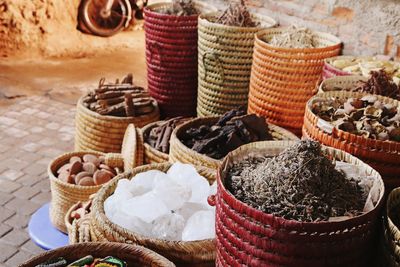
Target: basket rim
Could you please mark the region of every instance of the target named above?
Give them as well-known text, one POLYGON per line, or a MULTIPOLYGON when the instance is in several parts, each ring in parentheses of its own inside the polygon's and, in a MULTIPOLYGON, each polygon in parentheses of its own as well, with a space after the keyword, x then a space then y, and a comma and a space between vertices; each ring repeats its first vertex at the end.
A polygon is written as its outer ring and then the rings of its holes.
POLYGON ((280 33, 282 33, 286 31, 286 30, 290 28, 290 26, 288 27, 282 27, 265 29, 259 32, 255 35, 255 42, 259 43, 263 46, 272 50, 275 50, 283 52, 296 53, 315 53, 332 50, 340 48, 342 45, 342 41, 337 37, 336 36, 329 33, 318 31, 311 30, 311 32, 315 35, 322 36, 326 36, 330 38, 334 43, 330 45, 321 47, 309 48, 295 48, 279 47, 271 45, 267 42, 263 40, 262 39, 261 37, 266 35, 267 34, 272 31, 280 31, 280 33))
POLYGON ((253 27, 246 27, 234 26, 226 25, 215 22, 209 21, 210 17, 213 17, 222 13, 217 11, 215 12, 210 12, 202 14, 201 13, 198 19, 199 21, 199 25, 200 27, 200 23, 207 24, 212 27, 219 29, 240 30, 238 31, 245 32, 253 32, 256 30, 268 29, 269 28, 276 27, 278 24, 276 20, 268 16, 256 13, 252 14, 251 13, 252 17, 256 18, 262 21, 264 20, 264 21, 269 24, 264 26, 261 25, 253 27))
MULTIPOLYGON (((291 219, 287 219, 267 213, 261 211, 237 199, 225 186, 221 176, 224 175, 228 165, 236 153, 240 153, 240 149, 245 149, 249 145, 245 145, 229 153, 224 159, 217 172, 218 194, 222 193, 221 198, 223 199, 226 197, 236 202, 249 211, 257 216, 257 220, 269 221, 273 221, 282 228, 290 228, 297 227, 305 231, 314 229, 313 230, 325 229, 330 226, 345 227, 347 228, 354 224, 365 221, 366 218, 373 218, 383 205, 385 190, 383 181, 381 175, 373 168, 358 158, 351 155, 351 154, 344 151, 323 145, 321 145, 322 149, 326 151, 332 151, 336 155, 343 155, 351 159, 354 159, 362 165, 366 165, 371 172, 375 174, 380 184, 380 194, 379 199, 373 209, 369 211, 345 220, 337 221, 303 222, 291 219)), ((283 147, 288 147, 297 143, 296 141, 274 141, 275 144, 283 147)), ((266 147, 256 147, 255 151, 257 150, 261 151, 266 149, 266 147)), ((261 140, 260 144, 266 142, 261 140)))
POLYGON ((99 120, 116 121, 130 123, 134 123, 133 119, 134 120, 143 120, 143 118, 146 118, 154 115, 154 113, 159 113, 159 107, 157 101, 152 97, 151 96, 151 100, 153 104, 154 110, 151 112, 143 115, 135 116, 120 117, 116 116, 108 115, 103 115, 99 114, 96 112, 91 110, 84 105, 83 104, 83 100, 87 95, 88 94, 83 94, 79 99, 77 103, 77 109, 81 108, 84 112, 87 112, 90 116, 94 117, 99 120))
MULTIPOLYGON (((360 75, 349 74, 351 75, 339 76, 334 76, 323 80, 319 86, 319 93, 330 92, 333 90, 328 91, 324 91, 323 88, 325 86, 332 86, 336 85, 336 83, 344 82, 355 83, 359 81, 364 81, 368 80, 368 78, 364 76, 360 75)), ((335 91, 339 91, 341 90, 337 90, 335 91)))
MULTIPOLYGON (((366 96, 367 95, 371 95, 377 97, 377 99, 385 103, 390 103, 398 106, 400 105, 400 101, 398 100, 383 96, 374 94, 357 92, 339 91, 330 91, 321 93, 320 93, 310 98, 307 102, 306 106, 306 110, 316 118, 329 124, 332 125, 331 123, 322 119, 315 114, 312 110, 312 105, 317 102, 324 100, 330 97, 349 98, 353 97, 353 98, 366 96)), ((376 146, 382 146, 385 144, 389 144, 390 147, 396 148, 396 146, 400 146, 400 142, 389 140, 384 141, 368 137, 360 136, 341 130, 336 127, 332 127, 337 134, 337 135, 341 135, 345 134, 350 137, 347 139, 355 140, 359 138, 366 140, 371 140, 375 142, 376 146)), ((400 155, 400 150, 396 152, 400 155)), ((334 134, 332 132, 330 135, 334 134)))
MULTIPOLYGON (((174 241, 155 238, 146 236, 132 231, 112 222, 106 215, 104 209, 104 201, 115 192, 115 188, 112 193, 108 195, 107 191, 110 187, 117 186, 119 180, 124 179, 132 179, 136 175, 145 171, 152 170, 158 170, 164 168, 169 168, 174 164, 170 162, 165 162, 163 163, 154 163, 140 166, 135 168, 129 172, 125 172, 120 174, 115 177, 112 182, 108 183, 97 192, 96 195, 92 201, 92 208, 91 213, 92 219, 100 217, 105 224, 111 225, 118 230, 120 234, 124 232, 128 233, 134 236, 138 239, 143 240, 148 244, 156 245, 162 243, 168 246, 173 247, 182 244, 191 245, 200 245, 205 243, 214 242, 215 238, 199 240, 191 241, 174 241), (102 202, 102 198, 106 199, 102 202), (105 198, 107 194, 108 196, 105 198)), ((206 167, 191 165, 195 167, 198 172, 198 169, 208 170, 210 169, 206 167)), ((205 176, 204 178, 208 180, 205 176)))
MULTIPOLYGON (((192 20, 197 21, 197 19, 202 12, 200 9, 198 14, 187 15, 183 15, 179 16, 174 14, 167 14, 161 13, 156 11, 157 8, 159 8, 172 5, 172 2, 157 2, 159 3, 154 3, 145 7, 144 10, 147 12, 156 14, 161 17, 166 18, 176 19, 177 18, 184 18, 188 21, 192 20)), ((216 10, 217 9, 213 6, 204 4, 202 1, 194 1, 195 7, 196 5, 199 9, 207 7, 211 9, 216 10)))
POLYGON ((60 162, 64 162, 65 165, 71 157, 74 156, 82 156, 86 154, 90 154, 98 156, 104 156, 106 153, 95 151, 72 151, 74 152, 70 152, 64 153, 55 158, 48 164, 47 171, 50 181, 72 190, 75 189, 96 189, 100 188, 104 185, 103 184, 99 185, 89 186, 84 186, 73 184, 67 183, 63 181, 62 181, 56 177, 53 171, 53 168, 55 168, 57 164, 60 164, 60 162))

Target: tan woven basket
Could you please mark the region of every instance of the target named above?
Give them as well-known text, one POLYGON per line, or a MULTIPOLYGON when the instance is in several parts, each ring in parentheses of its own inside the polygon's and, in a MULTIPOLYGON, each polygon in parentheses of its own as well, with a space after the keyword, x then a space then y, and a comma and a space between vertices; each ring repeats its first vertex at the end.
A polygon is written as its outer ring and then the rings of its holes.
POLYGON ((338 55, 341 49, 341 43, 339 39, 327 33, 313 32, 318 41, 323 47, 315 48, 300 49, 276 47, 270 45, 263 40, 268 40, 275 35, 285 33, 287 28, 275 28, 264 30, 256 34, 250 83, 248 110, 249 113, 254 113, 266 117, 268 121, 291 130, 300 136, 303 121, 304 109, 307 101, 312 95, 316 93, 316 85, 321 76, 324 59, 330 57, 338 55))
POLYGON ((122 142, 126 128, 130 124, 134 124, 135 126, 140 128, 149 123, 159 120, 159 112, 158 105, 155 103, 155 108, 152 113, 136 117, 127 117, 105 116, 90 110, 83 105, 83 97, 78 100, 75 122, 76 127, 75 132, 75 151, 97 151, 106 153, 110 152, 115 153, 119 153, 121 150, 122 142))
MULTIPOLYGON (((168 154, 161 152, 154 148, 144 141, 143 143, 144 145, 144 163, 146 164, 167 162, 169 157, 168 154)), ((154 122, 147 125, 141 129, 141 138, 144 139, 144 136, 150 132, 153 128, 160 125, 163 121, 157 121, 159 122, 154 122)))
MULTIPOLYGON (((182 241, 169 241, 158 239, 148 238, 125 229, 111 222, 104 213, 104 202, 109 196, 113 194, 119 179, 130 179, 137 174, 154 169, 166 172, 172 164, 168 163, 162 163, 160 164, 151 164, 135 168, 132 172, 121 174, 109 184, 101 189, 95 197, 92 204, 91 217, 91 235, 93 240, 98 241, 106 241, 128 243, 135 243, 144 246, 157 252, 175 262, 185 264, 188 266, 195 266, 196 264, 205 265, 213 265, 215 258, 215 247, 213 239, 186 242, 182 241)), ((210 181, 215 181, 216 171, 212 171, 202 167, 196 167, 199 173, 210 181)))
POLYGON ((70 245, 78 243, 91 242, 90 229, 90 219, 86 219, 73 220, 71 217, 71 213, 81 206, 83 202, 79 202, 70 207, 65 216, 64 220, 68 235, 70 245))
POLYGON ((350 91, 355 88, 355 87, 359 81, 365 81, 369 78, 367 78, 363 76, 354 75, 351 75, 347 76, 337 76, 330 78, 327 79, 322 82, 319 87, 318 93, 321 93, 333 91, 350 91))
POLYGON ((213 21, 219 13, 208 13, 210 14, 200 15, 198 27, 198 80, 199 78, 197 112, 198 116, 209 116, 220 115, 230 110, 242 106, 247 105, 248 89, 254 43, 254 35, 262 29, 275 26, 276 22, 271 18, 264 16, 254 16, 255 20, 262 24, 257 27, 238 27, 222 25, 213 21))
MULTIPOLYGON (((197 118, 184 123, 176 128, 173 132, 171 137, 170 154, 170 162, 176 162, 189 163, 195 165, 204 166, 211 169, 216 169, 221 165, 222 160, 218 160, 199 153, 189 148, 180 141, 180 138, 185 131, 190 128, 195 127, 199 127, 202 125, 213 125, 218 121, 219 117, 206 117, 204 118, 197 118)), ((276 140, 299 140, 296 136, 290 132, 280 127, 270 124, 268 126, 275 141, 276 140)))
MULTIPOLYGON (((366 95, 362 93, 341 91, 332 91, 316 95, 307 102, 304 120, 303 133, 306 136, 319 141, 323 144, 343 150, 353 155, 358 157, 372 166, 383 176, 385 184, 389 189, 395 187, 400 186, 400 179, 399 181, 400 171, 400 142, 390 141, 382 141, 355 135, 338 129, 327 122, 321 119, 312 112, 312 105, 317 102, 324 101, 331 97, 343 98, 360 97, 366 95)), ((383 103, 389 103, 398 106, 399 101, 386 97, 375 95, 383 103)))
POLYGON ((382 266, 391 266, 395 267, 400 266, 400 231, 398 227, 400 220, 399 214, 400 210, 400 188, 396 188, 389 194, 386 205, 386 213, 384 218, 383 227, 383 232, 382 239, 383 243, 382 246, 382 250, 384 258, 384 262, 382 266))
POLYGON ((77 260, 88 255, 92 255, 94 257, 103 258, 109 256, 113 256, 123 260, 130 266, 172 267, 176 265, 153 251, 137 245, 116 243, 112 243, 89 243, 77 244, 63 247, 43 253, 18 266, 21 267, 34 267, 48 260, 62 257, 70 261, 77 260))

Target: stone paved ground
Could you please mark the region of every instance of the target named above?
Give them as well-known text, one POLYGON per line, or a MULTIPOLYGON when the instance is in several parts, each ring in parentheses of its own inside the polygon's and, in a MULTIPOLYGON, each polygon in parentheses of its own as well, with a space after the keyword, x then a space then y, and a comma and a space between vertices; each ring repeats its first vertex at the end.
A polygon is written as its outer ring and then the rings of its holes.
POLYGON ((32 256, 43 251, 30 240, 27 230, 27 226, 30 216, 34 212, 43 204, 50 200, 50 188, 46 172, 47 166, 51 159, 65 152, 73 150, 73 140, 74 132, 73 119, 75 110, 74 106, 54 101, 44 96, 35 96, 16 100, 12 105, 0 106, 0 267, 5 266, 14 267, 32 256))

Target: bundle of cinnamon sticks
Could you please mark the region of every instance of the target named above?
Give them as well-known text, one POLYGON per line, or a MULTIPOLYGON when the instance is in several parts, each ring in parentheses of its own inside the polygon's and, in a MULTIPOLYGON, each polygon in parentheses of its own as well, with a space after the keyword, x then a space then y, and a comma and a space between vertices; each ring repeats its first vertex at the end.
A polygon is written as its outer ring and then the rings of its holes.
POLYGON ((91 110, 96 112, 101 115, 107 115, 123 117, 133 117, 147 114, 152 112, 155 107, 155 100, 146 92, 144 88, 133 84, 132 74, 128 74, 128 76, 123 79, 121 83, 117 80, 115 83, 105 84, 105 79, 103 78, 100 80, 98 88, 90 92, 83 100, 84 105, 91 110))

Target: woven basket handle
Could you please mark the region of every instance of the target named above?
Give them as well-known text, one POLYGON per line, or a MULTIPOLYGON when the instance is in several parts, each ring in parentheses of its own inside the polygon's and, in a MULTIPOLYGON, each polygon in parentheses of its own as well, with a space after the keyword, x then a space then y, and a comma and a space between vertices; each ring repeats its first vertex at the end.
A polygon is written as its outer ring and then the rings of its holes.
POLYGON ((158 54, 159 59, 161 67, 163 65, 162 50, 162 49, 159 43, 154 41, 148 43, 148 48, 150 52, 150 62, 153 63, 153 58, 154 54, 158 54))
POLYGON ((105 164, 112 168, 123 168, 124 166, 124 159, 122 155, 123 154, 115 153, 107 153, 105 156, 105 164))
POLYGON ((210 195, 207 199, 208 204, 211 206, 215 206, 216 204, 216 195, 210 195))
POLYGON ((212 52, 205 52, 202 57, 202 61, 204 68, 204 80, 207 81, 207 78, 208 70, 206 62, 207 58, 208 58, 211 60, 215 61, 219 69, 219 71, 218 73, 221 77, 221 81, 220 85, 223 85, 224 83, 225 78, 224 71, 221 61, 216 53, 212 52))

